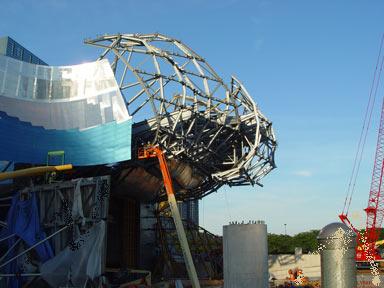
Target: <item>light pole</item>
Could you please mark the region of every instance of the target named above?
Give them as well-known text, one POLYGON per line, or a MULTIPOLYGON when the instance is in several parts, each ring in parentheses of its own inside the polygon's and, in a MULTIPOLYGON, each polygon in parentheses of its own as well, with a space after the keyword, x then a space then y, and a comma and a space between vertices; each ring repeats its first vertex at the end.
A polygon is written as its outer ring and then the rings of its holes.
POLYGON ((285 230, 285 235, 287 235, 286 225, 288 224, 284 224, 285 230))

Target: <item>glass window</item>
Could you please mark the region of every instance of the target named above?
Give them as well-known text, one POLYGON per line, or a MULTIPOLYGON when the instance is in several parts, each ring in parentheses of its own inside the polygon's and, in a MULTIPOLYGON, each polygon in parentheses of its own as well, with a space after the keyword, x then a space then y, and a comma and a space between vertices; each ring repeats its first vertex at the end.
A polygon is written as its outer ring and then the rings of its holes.
POLYGON ((19 87, 19 91, 18 95, 19 97, 28 98, 28 90, 29 78, 24 76, 21 76, 20 79, 19 87))
POLYGON ((0 57, 0 71, 5 71, 6 67, 6 66, 7 60, 6 62, 6 57, 0 57))
POLYGON ((49 93, 49 81, 48 81, 44 79, 37 79, 36 94, 36 99, 48 99, 49 93))
POLYGON ((22 47, 18 46, 20 45, 15 45, 14 53, 13 54, 14 58, 21 60, 22 60, 22 49, 23 51, 22 47))
POLYGON ((64 97, 64 93, 62 83, 60 80, 53 80, 52 83, 52 92, 51 97, 55 99, 63 99, 64 97))
POLYGON ((62 88, 63 92, 63 98, 70 98, 71 88, 70 86, 64 86, 63 84, 62 88))
POLYGON ((41 66, 37 66, 37 78, 46 80, 50 80, 51 76, 51 67, 41 66))
POLYGON ((4 94, 11 97, 15 97, 16 93, 18 78, 16 74, 12 73, 7 73, 5 78, 5 85, 4 94))
POLYGON ((15 44, 14 41, 13 41, 9 38, 8 37, 7 50, 7 54, 8 56, 12 56, 14 53, 14 48, 15 44))
POLYGON ((4 72, 0 70, 0 92, 1 92, 3 85, 4 78, 5 74, 4 72))

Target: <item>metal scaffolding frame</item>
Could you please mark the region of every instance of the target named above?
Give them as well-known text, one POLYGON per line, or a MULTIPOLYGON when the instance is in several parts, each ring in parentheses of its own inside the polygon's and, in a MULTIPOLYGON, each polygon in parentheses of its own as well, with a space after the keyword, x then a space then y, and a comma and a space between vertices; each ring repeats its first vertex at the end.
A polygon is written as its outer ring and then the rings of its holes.
MULTIPOLYGON (((186 277, 186 272, 184 266, 184 260, 179 242, 177 237, 176 228, 171 218, 167 213, 156 211, 156 224, 154 228, 156 232, 156 246, 159 252, 154 269, 154 279, 163 277, 167 279, 174 279, 186 277)), ((194 262, 199 272, 199 279, 222 279, 223 275, 222 238, 213 234, 201 227, 185 219, 183 222, 194 262)))
MULTIPOLYGON (((6 250, 0 249, 0 269, 23 256, 28 257, 33 264, 38 266, 39 260, 35 259, 34 253, 30 254, 33 249, 39 245, 49 240, 53 246, 55 257, 68 246, 74 249, 78 249, 83 244, 81 241, 77 243, 75 237, 88 233, 89 229, 102 220, 106 221, 108 213, 110 186, 110 176, 100 176, 46 184, 32 186, 25 189, 25 194, 35 193, 37 197, 39 212, 40 226, 47 232, 47 236, 34 244, 28 247, 21 238, 15 234, 0 239, 0 243, 12 237, 17 237, 16 243, 6 250), (82 219, 77 215, 73 215, 74 205, 80 205, 80 209, 82 214, 82 219), (75 192, 79 185, 80 198, 76 199, 75 192), (9 255, 13 251, 17 254, 9 258, 9 255), (75 203, 77 199, 80 203, 75 203)), ((28 271, 25 273, 0 273, 0 279, 10 277, 27 277, 31 282, 37 279, 41 274, 40 272, 33 273, 28 271)), ((106 236, 104 236, 104 250, 101 256, 102 266, 102 270, 105 270, 106 256, 106 236)))
POLYGON ((241 82, 232 76, 230 86, 226 84, 206 61, 187 46, 178 40, 159 34, 115 34, 84 40, 88 44, 104 50, 98 59, 109 59, 117 81, 124 96, 129 113, 134 117, 133 136, 138 146, 144 143, 158 144, 164 149, 168 159, 172 159, 189 164, 195 173, 201 177, 201 183, 189 191, 182 198, 200 198, 216 190, 224 184, 239 185, 260 184, 259 181, 275 167, 274 156, 276 141, 271 122, 263 115, 241 82))

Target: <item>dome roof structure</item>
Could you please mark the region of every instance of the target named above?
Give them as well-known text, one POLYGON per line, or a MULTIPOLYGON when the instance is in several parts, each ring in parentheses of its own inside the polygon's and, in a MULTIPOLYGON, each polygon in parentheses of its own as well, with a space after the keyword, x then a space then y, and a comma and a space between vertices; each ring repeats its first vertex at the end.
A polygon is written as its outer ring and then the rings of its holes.
MULTIPOLYGON (((161 146, 167 155, 172 175, 175 179, 178 192, 184 198, 200 198, 226 184, 230 186, 256 184, 275 167, 274 157, 276 141, 271 122, 262 113, 242 83, 234 77, 226 84, 207 62, 190 48, 178 40, 159 34, 116 34, 114 35, 105 35, 92 39, 85 40, 85 43, 103 49, 99 59, 108 59, 127 105, 128 111, 133 118, 132 146, 136 148, 146 143, 157 144, 161 146)), ((132 184, 143 170, 150 171, 148 167, 138 167, 136 171, 130 170, 124 174, 125 180, 132 184), (133 174, 130 181, 128 174, 133 174)), ((157 173, 149 173, 155 177, 157 173)))

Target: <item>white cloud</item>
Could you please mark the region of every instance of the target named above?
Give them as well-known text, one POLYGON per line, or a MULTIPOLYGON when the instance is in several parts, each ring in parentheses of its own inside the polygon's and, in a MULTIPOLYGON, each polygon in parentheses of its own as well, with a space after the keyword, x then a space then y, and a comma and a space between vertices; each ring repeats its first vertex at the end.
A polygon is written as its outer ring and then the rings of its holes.
POLYGON ((261 49, 264 43, 264 39, 262 38, 260 38, 253 41, 253 46, 256 50, 257 51, 261 49))
POLYGON ((301 170, 293 172, 294 175, 302 177, 310 177, 312 176, 312 172, 307 170, 301 170))

